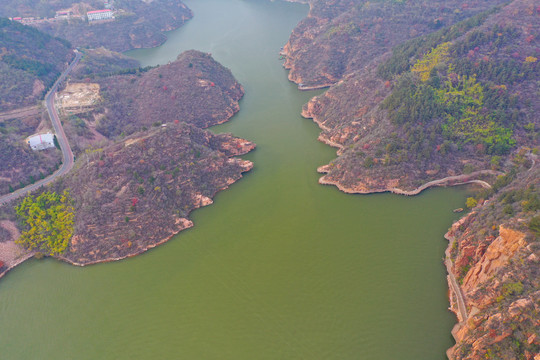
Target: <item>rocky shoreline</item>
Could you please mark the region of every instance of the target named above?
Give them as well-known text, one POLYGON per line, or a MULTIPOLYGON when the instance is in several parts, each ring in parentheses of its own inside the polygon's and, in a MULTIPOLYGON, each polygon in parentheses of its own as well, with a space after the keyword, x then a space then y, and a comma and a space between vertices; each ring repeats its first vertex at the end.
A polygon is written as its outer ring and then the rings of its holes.
MULTIPOLYGON (((311 99, 302 109, 302 116, 313 120, 322 130, 317 140, 337 149, 338 158, 316 170, 325 175, 319 178, 319 184, 336 186, 340 191, 351 194, 365 194, 385 192, 413 196, 430 187, 475 184, 483 188, 471 202, 480 204, 470 213, 454 224, 445 237, 449 241, 444 262, 446 267, 451 308, 459 321, 451 332, 457 344, 447 351, 449 359, 467 359, 490 358, 515 359, 517 354, 528 360, 540 360, 539 324, 534 314, 540 310, 539 274, 534 265, 540 258, 533 222, 540 219, 538 201, 535 154, 538 143, 518 129, 514 131, 514 149, 497 152, 487 150, 484 144, 461 143, 457 145, 441 136, 440 119, 435 120, 432 129, 426 126, 435 116, 421 118, 418 109, 429 108, 434 101, 425 99, 408 108, 402 105, 408 98, 394 95, 407 88, 400 85, 400 79, 415 79, 411 68, 442 41, 463 47, 472 46, 470 51, 455 50, 449 62, 465 64, 479 54, 473 66, 480 67, 480 61, 499 64, 501 73, 509 69, 507 48, 490 41, 469 45, 472 35, 492 36, 493 26, 515 28, 513 44, 521 50, 528 47, 538 26, 532 0, 516 0, 487 11, 491 5, 478 2, 467 4, 467 13, 450 19, 443 6, 459 6, 447 2, 439 7, 435 2, 408 3, 397 10, 386 4, 353 7, 348 1, 312 0, 310 4, 310 13, 293 31, 281 54, 286 57, 284 67, 289 70, 288 78, 302 90, 329 88, 326 92, 311 99), (440 30, 424 25, 434 19, 444 22, 440 30), (436 38, 443 33, 440 40, 420 51, 424 43, 436 38), (458 28, 466 30, 454 38, 447 36, 458 28), (420 13, 427 17, 425 23, 418 22, 420 13), (467 17, 472 20, 462 21, 459 26, 451 25, 467 17), (416 20, 407 19, 407 14, 417 16, 416 20), (390 111, 403 111, 397 115, 390 111)), ((524 77, 522 82, 498 78, 497 74, 475 71, 487 90, 493 80, 514 94, 526 97, 531 107, 527 115, 513 119, 514 130, 521 127, 525 118, 531 119, 538 110, 538 98, 528 98, 523 90, 534 77, 524 77)), ((447 75, 452 83, 457 75, 437 71, 438 81, 447 75)))
MULTIPOLYGON (((173 216, 173 225, 161 224, 162 230, 142 237, 147 240, 140 242, 135 239, 128 240, 121 239, 117 245, 110 247, 109 243, 114 243, 118 231, 106 231, 106 235, 94 239, 90 236, 77 233, 73 236, 66 253, 54 257, 75 266, 84 266, 120 260, 136 256, 145 252, 168 241, 182 231, 193 227, 193 222, 187 218, 194 209, 213 204, 212 198, 220 191, 225 190, 242 178, 242 173, 249 172, 253 167, 253 162, 240 159, 232 156, 239 156, 251 151, 255 148, 255 144, 241 139, 232 138, 230 142, 222 142, 219 147, 230 156, 226 162, 228 167, 238 169, 238 176, 229 177, 218 182, 222 184, 207 196, 196 192, 192 193, 189 208, 184 217, 173 216), (82 254, 79 249, 82 245, 85 249, 82 254)), ((9 239, 0 239, 0 260, 3 265, 0 268, 0 278, 17 266, 39 253, 38 251, 29 251, 16 244, 14 240, 20 236, 14 222, 4 220, 0 224, 1 235, 7 232, 3 230, 9 229, 9 239)), ((146 222, 154 220, 161 215, 146 214, 146 222)), ((128 233, 133 230, 122 229, 120 233, 124 232, 128 233)), ((153 225, 147 224, 144 228, 151 228, 153 225)), ((118 195, 116 203, 123 195, 118 195)), ((139 226, 139 230, 144 229, 139 226)))
MULTIPOLYGON (((470 174, 466 174, 451 176, 431 181, 420 186, 412 190, 406 190, 395 187, 372 188, 367 186, 349 187, 342 185, 339 181, 335 181, 328 179, 324 176, 318 179, 319 184, 336 186, 342 192, 350 194, 367 194, 389 192, 400 195, 411 196, 417 195, 429 188, 439 186, 443 187, 450 186, 457 186, 469 184, 476 184, 486 189, 490 189, 491 185, 485 181, 479 179, 475 179, 476 176, 487 175, 502 175, 502 173, 491 170, 482 170, 470 174)), ((317 172, 324 174, 328 172, 328 165, 325 165, 318 168, 317 172)))
MULTIPOLYGON (((58 256, 56 258, 72 265, 82 267, 102 263, 112 262, 134 257, 154 248, 167 242, 177 235, 182 231, 193 227, 194 223, 187 218, 178 218, 176 221, 177 228, 168 236, 156 242, 151 243, 144 246, 131 253, 122 256, 106 258, 90 261, 80 261, 64 256, 58 256)), ((226 186, 220 189, 211 197, 205 197, 199 202, 199 206, 194 207, 192 210, 213 204, 212 198, 216 195, 218 191, 226 190, 226 189, 235 182, 231 182, 226 186)), ((242 160, 243 172, 249 172, 253 167, 253 162, 242 160)), ((8 271, 25 260, 33 256, 33 252, 30 256, 16 264, 6 271, 8 271)), ((1 273, 0 277, 4 275, 1 273)))
MULTIPOLYGON (((230 71, 213 60, 210 55, 188 50, 173 62, 135 75, 116 75, 98 78, 99 84, 76 84, 83 95, 93 89, 100 106, 95 106, 93 101, 77 106, 77 115, 84 126, 93 132, 76 133, 68 128, 70 142, 74 144, 78 160, 76 167, 63 178, 40 191, 69 192, 74 208, 74 234, 65 252, 56 258, 74 265, 82 266, 132 257, 166 242, 181 231, 194 226, 188 216, 194 209, 212 204, 212 198, 220 191, 225 190, 253 168, 253 162, 237 158, 255 149, 256 144, 229 134, 215 134, 204 129, 230 120, 239 110, 239 101, 245 92, 242 85, 237 82, 230 71), (91 137, 99 135, 92 143, 91 137)), ((3 274, 40 251, 29 252, 13 242, 19 237, 0 223, 0 274, 3 274)), ((9 219, 10 229, 16 229, 13 204, 0 207, 2 218, 9 219)), ((66 109, 61 109, 67 128, 71 107, 68 103, 66 109)))

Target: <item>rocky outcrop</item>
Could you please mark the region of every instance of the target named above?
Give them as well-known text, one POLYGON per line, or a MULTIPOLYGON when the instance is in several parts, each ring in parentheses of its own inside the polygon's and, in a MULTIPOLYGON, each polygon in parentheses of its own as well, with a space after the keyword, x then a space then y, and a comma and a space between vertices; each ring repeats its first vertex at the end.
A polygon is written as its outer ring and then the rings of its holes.
POLYGON ((36 252, 27 250, 15 243, 15 240, 19 238, 20 234, 15 222, 8 220, 0 220, 0 278, 4 276, 8 271, 33 256, 36 252))
POLYGON ((484 245, 480 247, 468 246, 462 250, 461 259, 465 257, 478 257, 479 253, 484 253, 479 260, 468 272, 463 280, 462 289, 467 293, 475 290, 478 286, 486 281, 496 273, 501 267, 505 266, 514 255, 518 251, 526 245, 525 234, 521 232, 506 228, 501 225, 499 229, 499 236, 484 249, 484 245))
POLYGON ((457 315, 459 322, 452 331, 457 344, 448 351, 449 359, 477 359, 481 358, 504 359, 516 359, 520 357, 531 360, 540 355, 540 323, 538 317, 540 306, 540 247, 537 234, 528 227, 532 219, 539 216, 539 208, 526 205, 533 199, 538 199, 539 169, 535 167, 519 176, 494 197, 454 224, 446 235, 450 242, 446 253, 447 257, 445 261, 449 275, 450 298, 451 308, 457 315), (520 194, 517 199, 508 200, 516 194, 520 194), (458 279, 452 282, 450 278, 458 279))

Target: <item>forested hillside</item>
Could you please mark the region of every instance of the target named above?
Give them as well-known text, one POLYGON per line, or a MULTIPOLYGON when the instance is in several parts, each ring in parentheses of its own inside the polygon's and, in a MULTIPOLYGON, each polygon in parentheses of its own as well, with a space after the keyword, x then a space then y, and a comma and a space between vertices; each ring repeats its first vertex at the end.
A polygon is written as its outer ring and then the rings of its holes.
MULTIPOLYGON (((540 351, 538 327, 538 278, 540 209, 538 191, 539 99, 538 82, 540 75, 540 8, 533 0, 516 0, 504 3, 483 1, 460 2, 392 1, 358 2, 313 0, 309 17, 298 25, 284 49, 286 67, 291 69, 289 77, 303 88, 330 86, 329 90, 304 106, 303 116, 315 119, 321 129, 320 140, 338 149, 338 158, 318 170, 324 174, 319 183, 336 185, 345 192, 366 193, 386 191, 413 195, 431 185, 450 185, 478 180, 485 189, 466 201, 473 212, 456 224, 448 234, 451 241, 450 270, 460 282, 467 312, 454 333, 457 343, 448 353, 451 359, 534 359, 540 351)), ((456 314, 460 314, 455 294, 451 293, 451 303, 456 314)))
MULTIPOLYGON (((538 51, 538 13, 531 1, 515 1, 506 6, 492 7, 454 25, 434 30, 429 34, 402 43, 393 49, 372 60, 366 54, 362 70, 351 70, 326 93, 313 99, 304 109, 304 115, 313 118, 322 128, 320 139, 338 148, 340 157, 320 170, 326 173, 321 182, 338 184, 344 190, 354 192, 382 191, 396 188, 410 190, 434 179, 483 170, 500 170, 508 155, 520 147, 531 147, 537 143, 538 116, 534 116, 538 111, 539 104, 535 87, 539 72, 538 51)), ((305 58, 312 49, 306 45, 295 51, 305 58)), ((299 73, 303 67, 297 64, 293 66, 299 73)))
POLYGON ((69 42, 45 34, 34 28, 17 23, 5 18, 0 18, 0 76, 2 80, 0 84, 0 112, 19 107, 34 104, 41 99, 46 91, 52 84, 67 64, 74 56, 69 42))
POLYGON ((254 149, 254 144, 227 134, 216 135, 185 123, 173 123, 164 128, 160 127, 141 132, 113 145, 86 153, 78 168, 52 187, 58 193, 68 190, 73 200, 75 219, 74 235, 63 257, 69 261, 80 264, 108 261, 135 255, 166 241, 174 234, 193 225, 188 216, 193 209, 213 203, 211 199, 217 192, 225 189, 240 178, 242 173, 251 169, 253 163, 233 157, 254 149))

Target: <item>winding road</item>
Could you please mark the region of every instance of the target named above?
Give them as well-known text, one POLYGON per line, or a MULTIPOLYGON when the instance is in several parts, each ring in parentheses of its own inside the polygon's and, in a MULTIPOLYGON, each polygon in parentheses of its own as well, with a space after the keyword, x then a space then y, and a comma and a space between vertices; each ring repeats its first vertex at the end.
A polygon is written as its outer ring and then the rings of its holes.
POLYGON ((61 150, 63 159, 61 167, 55 172, 49 176, 25 187, 17 190, 12 193, 0 197, 0 206, 9 202, 52 182, 57 178, 67 173, 73 168, 74 162, 74 157, 67 138, 65 134, 57 111, 54 105, 54 97, 59 85, 78 63, 83 54, 76 50, 75 51, 75 58, 63 73, 59 77, 46 95, 45 98, 45 102, 49 116, 61 150))

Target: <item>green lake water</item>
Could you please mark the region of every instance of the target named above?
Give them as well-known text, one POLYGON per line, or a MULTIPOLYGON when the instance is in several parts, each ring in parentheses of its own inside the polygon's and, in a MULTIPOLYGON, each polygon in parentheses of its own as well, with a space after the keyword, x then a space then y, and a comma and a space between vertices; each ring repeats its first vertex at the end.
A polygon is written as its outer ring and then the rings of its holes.
POLYGON ((301 106, 318 92, 300 92, 288 79, 277 54, 296 24, 308 13, 307 5, 260 0, 187 0, 196 16, 183 27, 168 34, 169 40, 159 48, 130 52, 145 65, 162 64, 174 59, 182 50, 196 49, 212 53, 217 60, 229 68, 246 89, 239 113, 228 123, 211 129, 217 132, 230 132, 258 143, 258 149, 243 157, 256 163, 253 171, 214 199, 216 204, 193 212, 194 228, 183 232, 169 242, 138 257, 113 263, 77 268, 51 259, 27 261, 0 281, 0 359, 325 359, 424 360, 445 359, 445 350, 453 344, 450 333, 455 317, 448 311, 447 287, 442 259, 447 243, 442 236, 457 216, 451 209, 463 206, 466 189, 433 189, 414 197, 383 194, 364 196, 343 194, 334 187, 318 185, 316 168, 335 158, 335 150, 316 140, 319 130, 311 120, 300 118, 301 106))

